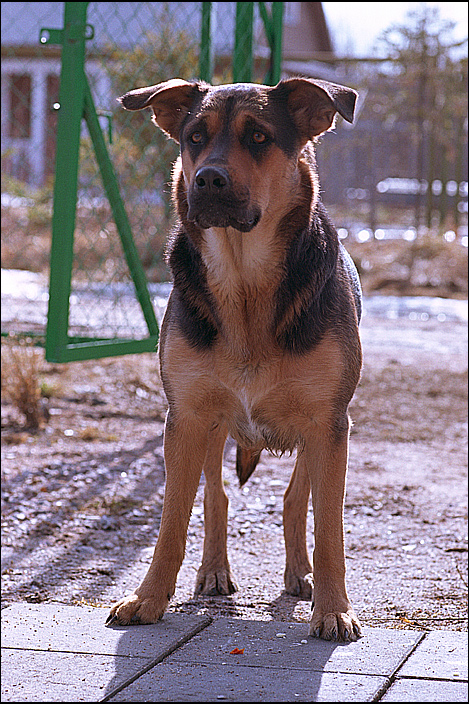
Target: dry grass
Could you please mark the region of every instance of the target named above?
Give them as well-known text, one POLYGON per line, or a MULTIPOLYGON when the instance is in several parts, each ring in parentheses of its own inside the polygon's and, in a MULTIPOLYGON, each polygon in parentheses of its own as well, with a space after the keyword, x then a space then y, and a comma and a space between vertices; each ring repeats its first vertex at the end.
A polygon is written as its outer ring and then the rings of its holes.
POLYGON ((413 242, 402 240, 374 240, 363 243, 345 240, 344 244, 352 256, 358 268, 364 293, 369 294, 377 293, 390 295, 427 296, 439 296, 447 298, 466 298, 468 294, 468 250, 457 241, 447 242, 442 238, 429 236, 413 242))
POLYGON ((10 338, 2 342, 1 351, 2 362, 1 367, 1 383, 2 397, 11 402, 25 418, 25 429, 36 430, 40 427, 44 419, 44 413, 41 402, 41 389, 39 375, 43 357, 43 350, 35 347, 30 339, 14 339, 10 338))

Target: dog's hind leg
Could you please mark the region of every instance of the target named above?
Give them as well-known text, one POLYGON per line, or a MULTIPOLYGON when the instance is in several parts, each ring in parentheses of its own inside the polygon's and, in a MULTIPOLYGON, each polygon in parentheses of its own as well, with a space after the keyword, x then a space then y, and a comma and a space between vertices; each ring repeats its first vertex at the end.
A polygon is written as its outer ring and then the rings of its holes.
POLYGON ((194 595, 228 595, 237 591, 237 586, 232 575, 227 555, 227 527, 228 499, 224 490, 222 480, 222 467, 223 451, 228 431, 224 425, 218 425, 210 431, 207 453, 203 469, 205 477, 204 509, 205 536, 202 563, 198 571, 197 575, 194 595))
POLYGON ((285 493, 283 517, 286 554, 286 564, 284 579, 286 592, 306 600, 312 600, 312 584, 313 580, 312 569, 308 554, 306 539, 306 533, 307 513, 310 494, 310 479, 305 464, 297 460, 289 485, 285 493))
POLYGON ((176 579, 184 556, 188 524, 194 500, 199 483, 208 445, 209 421, 205 418, 198 418, 195 413, 183 417, 175 416, 169 411, 166 422, 164 441, 164 448, 166 472, 166 484, 162 516, 159 534, 151 565, 144 579, 133 595, 126 597, 113 606, 107 620, 107 625, 126 625, 132 623, 154 623, 161 618, 175 590, 176 579))

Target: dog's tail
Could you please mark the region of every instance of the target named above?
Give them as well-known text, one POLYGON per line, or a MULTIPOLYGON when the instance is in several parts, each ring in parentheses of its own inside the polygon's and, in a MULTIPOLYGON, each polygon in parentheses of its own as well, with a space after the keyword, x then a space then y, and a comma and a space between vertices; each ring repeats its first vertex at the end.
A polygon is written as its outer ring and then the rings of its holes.
POLYGON ((238 444, 237 448, 236 459, 236 472, 240 483, 240 487, 244 485, 251 475, 256 467, 260 458, 261 452, 242 448, 238 444))

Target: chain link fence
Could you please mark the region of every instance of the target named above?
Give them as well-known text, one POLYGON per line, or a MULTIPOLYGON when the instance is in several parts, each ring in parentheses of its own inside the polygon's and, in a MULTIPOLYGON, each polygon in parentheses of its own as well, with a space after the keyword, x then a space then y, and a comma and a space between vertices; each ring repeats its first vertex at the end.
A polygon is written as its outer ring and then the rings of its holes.
MULTIPOLYGON (((168 291, 169 273, 164 260, 165 241, 174 221, 170 195, 171 168, 179 147, 153 126, 149 111, 133 114, 123 111, 115 99, 132 88, 153 84, 175 77, 212 79, 219 83, 234 80, 233 71, 243 74, 244 68, 233 66, 233 53, 243 41, 242 31, 244 26, 248 41, 264 48, 253 62, 249 47, 245 56, 255 82, 264 82, 270 66, 264 25, 256 3, 143 2, 89 2, 86 12, 85 70, 139 258, 149 284, 150 298, 160 318, 168 291), (254 16, 240 23, 239 6, 248 6, 254 16)), ((62 50, 54 32, 63 28, 65 3, 30 3, 2 3, 2 252, 3 282, 2 331, 44 334, 47 323, 50 246, 57 122, 60 107, 59 94, 62 50)), ((147 334, 147 325, 134 289, 115 219, 103 184, 90 133, 83 122, 80 141, 77 200, 68 326, 71 337, 140 338, 147 334)), ((266 3, 262 11, 270 13, 272 3, 266 3)))
MULTIPOLYGON (((149 111, 127 113, 115 99, 132 88, 153 84, 176 76, 188 79, 199 77, 219 83, 243 80, 275 84, 273 65, 274 13, 285 3, 121 2, 74 3, 86 6, 85 72, 126 213, 139 262, 148 283, 151 304, 160 319, 169 289, 169 274, 164 259, 165 241, 174 221, 170 197, 171 166, 177 154, 178 147, 151 124, 149 111)), ((317 150, 322 197, 342 235, 350 242, 368 239, 371 246, 381 238, 415 236, 420 227, 467 244, 467 94, 461 69, 449 71, 435 82, 436 71, 427 62, 423 68, 416 62, 400 75, 392 68, 381 71, 379 63, 342 60, 327 62, 283 58, 282 77, 303 73, 356 87, 361 93, 354 126, 341 124, 320 142, 317 150), (419 76, 426 76, 428 94, 424 106, 418 99, 419 76)), ((62 49, 53 39, 63 27, 65 3, 4 3, 2 12, 2 332, 46 334, 48 318, 52 218, 62 49)), ((148 325, 123 246, 122 237, 103 182, 90 130, 84 120, 81 127, 70 291, 63 294, 70 305, 67 332, 72 338, 140 339, 148 335, 148 325)), ((300 6, 317 6, 321 3, 288 3, 285 15, 285 30, 300 6)), ((54 264, 58 271, 66 261, 65 244, 61 256, 59 231, 59 254, 54 264)), ((297 28, 293 48, 294 57, 301 32, 297 28)))

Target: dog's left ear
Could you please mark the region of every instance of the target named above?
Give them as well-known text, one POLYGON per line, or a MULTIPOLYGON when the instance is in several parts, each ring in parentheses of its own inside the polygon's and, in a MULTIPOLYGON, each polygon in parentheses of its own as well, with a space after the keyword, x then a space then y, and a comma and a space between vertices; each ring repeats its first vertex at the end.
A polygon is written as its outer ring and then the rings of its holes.
POLYGON ((347 122, 352 122, 357 94, 355 90, 339 85, 317 79, 297 78, 282 80, 278 87, 287 90, 288 96, 288 107, 302 136, 307 140, 323 133, 333 126, 336 113, 340 114, 347 122))

